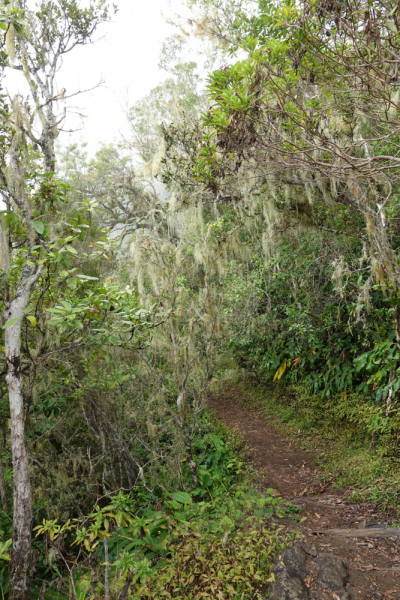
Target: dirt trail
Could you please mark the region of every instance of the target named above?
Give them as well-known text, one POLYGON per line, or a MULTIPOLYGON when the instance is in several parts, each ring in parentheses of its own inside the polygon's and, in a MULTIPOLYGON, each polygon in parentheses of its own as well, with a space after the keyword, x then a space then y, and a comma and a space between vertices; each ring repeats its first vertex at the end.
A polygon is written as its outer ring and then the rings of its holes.
MULTIPOLYGON (((352 504, 346 501, 345 490, 333 490, 321 484, 316 467, 316 454, 301 450, 277 431, 268 421, 265 408, 246 405, 247 398, 235 389, 229 389, 209 396, 208 405, 227 427, 238 430, 249 445, 253 464, 260 471, 266 487, 278 490, 284 499, 304 508, 302 515, 308 517, 304 523, 298 525, 290 520, 290 527, 299 529, 303 536, 301 545, 306 559, 304 579, 307 590, 305 597, 315 600, 400 600, 400 537, 378 537, 384 530, 375 527, 379 524, 393 525, 393 519, 381 517, 371 504, 352 504), (343 563, 346 574, 342 593, 323 581, 322 566, 323 560, 332 561, 329 557, 337 557, 336 564, 343 563), (318 533, 322 530, 351 529, 350 534, 343 532, 318 533)), ((304 597, 288 594, 287 599, 304 597)))

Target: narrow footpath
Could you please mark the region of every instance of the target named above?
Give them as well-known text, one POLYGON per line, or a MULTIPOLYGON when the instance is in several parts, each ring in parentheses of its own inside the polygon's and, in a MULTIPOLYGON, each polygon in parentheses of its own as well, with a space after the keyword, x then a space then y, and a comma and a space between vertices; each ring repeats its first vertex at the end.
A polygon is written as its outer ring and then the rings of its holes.
POLYGON ((298 449, 291 440, 284 437, 270 424, 264 408, 246 405, 247 398, 233 388, 221 392, 213 392, 208 399, 208 406, 228 428, 237 430, 249 446, 252 464, 259 472, 266 488, 275 488, 284 499, 304 508, 301 517, 308 517, 301 525, 291 521, 286 522, 291 529, 298 529, 301 533, 301 538, 294 549, 277 562, 276 575, 277 580, 271 598, 287 600, 387 600, 400 599, 400 529, 395 528, 395 520, 388 515, 382 516, 370 503, 352 504, 346 500, 346 490, 332 490, 330 485, 326 486, 321 483, 316 466, 317 454, 298 449))

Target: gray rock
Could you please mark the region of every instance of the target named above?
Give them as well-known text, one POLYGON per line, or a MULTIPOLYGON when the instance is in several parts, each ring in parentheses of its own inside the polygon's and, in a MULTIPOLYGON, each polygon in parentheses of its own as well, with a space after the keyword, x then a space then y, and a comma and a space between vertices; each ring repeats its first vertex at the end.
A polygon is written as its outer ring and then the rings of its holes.
POLYGON ((309 600, 309 595, 308 590, 303 580, 306 575, 305 564, 305 557, 301 549, 297 546, 291 546, 275 559, 273 571, 275 579, 269 596, 270 600, 309 600))
POLYGON ((303 580, 297 577, 292 576, 285 570, 276 575, 276 579, 272 586, 271 592, 269 598, 271 600, 309 600, 308 590, 303 580))
POLYGON ((300 578, 304 578, 306 576, 305 561, 305 556, 301 548, 297 545, 293 545, 285 550, 282 554, 276 557, 274 564, 274 573, 278 572, 281 570, 285 570, 292 576, 300 578))
POLYGON ((303 544, 300 544, 300 546, 306 554, 307 554, 315 558, 317 556, 317 552, 315 549, 315 547, 308 547, 303 544))
POLYGON ((350 600, 351 596, 345 589, 345 585, 348 578, 348 569, 346 564, 338 557, 325 554, 320 554, 315 561, 319 568, 318 581, 323 589, 333 592, 342 600, 350 600))

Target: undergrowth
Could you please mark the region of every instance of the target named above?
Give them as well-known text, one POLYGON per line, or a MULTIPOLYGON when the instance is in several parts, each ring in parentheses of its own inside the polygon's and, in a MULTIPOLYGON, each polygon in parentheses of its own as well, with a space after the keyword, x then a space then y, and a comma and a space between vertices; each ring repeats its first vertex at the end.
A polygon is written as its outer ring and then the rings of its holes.
POLYGON ((202 597, 228 599, 234 598, 249 599, 260 599, 264 597, 268 583, 272 581, 271 568, 274 555, 285 547, 295 535, 274 524, 271 517, 275 515, 283 517, 285 513, 281 498, 277 504, 275 498, 242 488, 218 506, 204 505, 197 508, 197 515, 188 520, 178 539, 170 544, 171 558, 163 564, 137 593, 137 598, 157 598, 196 599, 202 597))
MULTIPOLYGON (((41 548, 41 558, 36 566, 35 589, 30 592, 33 599, 56 600, 95 600, 100 598, 142 600, 215 598, 249 600, 265 598, 269 583, 274 579, 271 570, 274 556, 294 540, 297 534, 278 524, 277 519, 293 515, 299 510, 274 495, 274 490, 261 490, 252 471, 243 463, 248 449, 238 432, 228 430, 211 415, 205 415, 194 446, 198 467, 198 487, 189 489, 189 469, 185 489, 178 491, 151 493, 142 486, 138 486, 131 495, 122 492, 109 496, 108 504, 100 501, 89 515, 62 523, 56 520, 44 520, 35 527, 36 546, 41 548)), ((8 572, 6 566, 0 573, 3 597, 8 598, 8 572)))

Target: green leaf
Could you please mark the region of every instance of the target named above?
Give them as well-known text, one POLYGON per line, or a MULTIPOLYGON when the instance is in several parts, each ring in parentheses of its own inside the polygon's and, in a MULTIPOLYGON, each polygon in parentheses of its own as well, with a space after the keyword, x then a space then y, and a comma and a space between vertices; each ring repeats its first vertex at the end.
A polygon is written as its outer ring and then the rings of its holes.
POLYGON ((33 327, 36 327, 37 323, 35 316, 31 315, 30 315, 26 317, 29 321, 33 327))
POLYGON ((178 510, 181 509, 181 503, 174 501, 166 501, 165 505, 174 510, 178 510))
POLYGON ((44 223, 41 221, 35 221, 34 223, 34 227, 37 233, 39 234, 43 234, 45 229, 44 223))
POLYGON ((211 480, 209 473, 204 473, 202 476, 202 484, 205 488, 206 487, 210 484, 211 480))
POLYGON ((18 322, 18 321, 22 319, 22 317, 16 317, 11 319, 1 328, 4 329, 5 329, 13 325, 18 322))
POLYGON ((186 492, 176 492, 169 495, 174 499, 172 500, 174 500, 181 503, 182 504, 192 504, 192 499, 190 495, 186 492))
POLYGON ((11 545, 12 543, 12 539, 10 539, 3 543, 0 543, 0 559, 6 560, 10 560, 10 556, 9 555, 6 551, 11 545))
POLYGON ((66 245, 65 248, 71 253, 75 255, 77 255, 77 253, 76 249, 69 245, 66 245))
POLYGON ((398 32, 397 28, 394 22, 392 21, 386 21, 386 26, 393 32, 397 34, 398 32))

